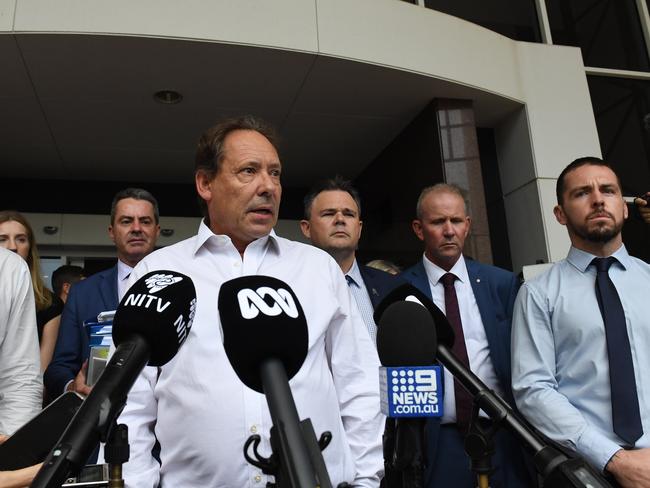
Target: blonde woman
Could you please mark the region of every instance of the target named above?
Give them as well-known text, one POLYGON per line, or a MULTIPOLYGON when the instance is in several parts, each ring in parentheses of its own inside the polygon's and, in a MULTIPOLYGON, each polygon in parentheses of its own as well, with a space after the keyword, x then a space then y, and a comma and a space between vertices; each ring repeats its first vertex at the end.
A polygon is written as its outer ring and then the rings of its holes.
POLYGON ((46 369, 52 357, 58 334, 60 319, 63 307, 63 302, 45 287, 40 270, 40 263, 33 231, 29 223, 23 215, 15 211, 0 211, 0 245, 18 254, 27 262, 30 272, 33 286, 36 308, 38 333, 40 349, 41 372, 46 369))

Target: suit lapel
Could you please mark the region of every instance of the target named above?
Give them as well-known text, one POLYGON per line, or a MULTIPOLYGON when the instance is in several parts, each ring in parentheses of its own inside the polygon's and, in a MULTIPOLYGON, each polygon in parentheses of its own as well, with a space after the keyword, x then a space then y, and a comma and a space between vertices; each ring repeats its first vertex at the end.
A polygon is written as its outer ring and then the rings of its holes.
POLYGON ((101 275, 100 292, 103 303, 106 310, 112 310, 116 309, 118 304, 119 304, 117 288, 117 264, 113 268, 109 269, 106 273, 101 275))
POLYGON ((469 277, 479 310, 485 331, 493 364, 501 382, 510 381, 509 378, 503 378, 501 373, 503 372, 502 364, 506 351, 503 350, 502 344, 502 340, 499 336, 499 331, 496 314, 491 291, 491 284, 488 274, 484 273, 480 264, 472 260, 466 259, 466 263, 469 277))
POLYGON ((373 308, 375 308, 378 306, 380 299, 380 294, 374 281, 371 275, 367 271, 365 265, 359 265, 359 270, 365 285, 366 289, 371 301, 373 308))
POLYGON ((420 260, 412 269, 412 278, 413 276, 412 284, 422 292, 426 294, 429 299, 433 301, 431 292, 431 288, 429 282, 422 260, 420 260))

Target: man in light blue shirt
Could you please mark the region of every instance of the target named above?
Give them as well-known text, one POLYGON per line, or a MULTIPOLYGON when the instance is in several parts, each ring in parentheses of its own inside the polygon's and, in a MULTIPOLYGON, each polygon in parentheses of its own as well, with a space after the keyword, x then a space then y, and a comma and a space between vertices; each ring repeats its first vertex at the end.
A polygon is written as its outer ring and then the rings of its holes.
POLYGON ((597 158, 579 158, 564 169, 557 182, 557 205, 554 210, 558 222, 567 227, 572 246, 566 259, 557 263, 545 273, 525 283, 520 290, 515 305, 512 336, 512 386, 518 408, 541 432, 584 457, 597 468, 612 476, 623 487, 650 487, 650 345, 650 265, 628 255, 622 241, 621 230, 628 213, 618 177, 607 163, 597 158), (608 283, 613 285, 609 292, 620 312, 619 329, 612 333, 611 307, 602 290, 600 273, 597 281, 597 258, 609 258, 608 283), (620 394, 611 395, 624 384, 634 399, 620 406, 620 394), (631 424, 636 434, 630 439, 619 426, 621 422, 631 424), (623 334, 625 347, 615 348, 612 334, 623 334), (624 358, 628 358, 628 377, 617 376, 624 358))

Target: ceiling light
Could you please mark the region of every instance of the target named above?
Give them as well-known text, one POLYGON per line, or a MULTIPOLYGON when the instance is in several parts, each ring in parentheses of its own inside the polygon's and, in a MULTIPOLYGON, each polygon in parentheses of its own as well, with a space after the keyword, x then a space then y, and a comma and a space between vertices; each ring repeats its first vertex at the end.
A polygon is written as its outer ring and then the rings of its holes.
POLYGON ((183 98, 179 92, 172 90, 161 90, 154 93, 154 99, 158 102, 164 104, 175 104, 181 102, 183 98))

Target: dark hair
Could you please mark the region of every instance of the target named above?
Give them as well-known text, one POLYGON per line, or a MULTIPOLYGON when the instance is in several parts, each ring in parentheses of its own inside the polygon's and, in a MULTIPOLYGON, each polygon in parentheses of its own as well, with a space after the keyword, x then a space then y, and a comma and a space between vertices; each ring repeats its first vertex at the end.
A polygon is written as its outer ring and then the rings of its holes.
POLYGON ((159 211, 158 202, 152 194, 146 190, 139 188, 127 188, 120 191, 114 196, 111 206, 110 221, 112 226, 116 215, 116 208, 119 201, 127 198, 131 198, 137 200, 144 200, 150 202, 153 206, 155 222, 159 224, 159 211))
POLYGON ((597 157, 590 156, 578 158, 573 161, 563 169, 558 178, 556 184, 556 196, 558 205, 562 205, 563 201, 563 195, 565 188, 565 178, 568 173, 580 167, 588 165, 599 166, 603 166, 609 168, 615 175, 620 189, 622 192, 622 185, 619 177, 609 162, 597 157))
MULTIPOLYGON (((195 175, 200 172, 205 173, 208 177, 213 178, 217 173, 225 156, 224 143, 227 136, 232 132, 239 130, 246 130, 258 132, 266 138, 278 153, 278 137, 273 127, 262 119, 252 115, 246 115, 239 117, 226 119, 218 123, 214 126, 206 130, 200 137, 195 155, 195 175)), ((202 198, 198 197, 199 204, 203 214, 207 218, 207 206, 205 202, 202 198)))
POLYGON ((84 269, 78 266, 72 265, 62 265, 53 272, 51 278, 52 285, 55 295, 60 296, 64 284, 67 283, 73 284, 78 282, 85 277, 84 269))
POLYGON ((306 195, 304 199, 304 213, 305 219, 309 220, 313 203, 316 197, 321 193, 327 191, 343 191, 349 193, 354 200, 358 208, 359 216, 361 215, 361 202, 359 194, 350 181, 344 179, 337 174, 334 178, 323 180, 315 184, 306 195))

